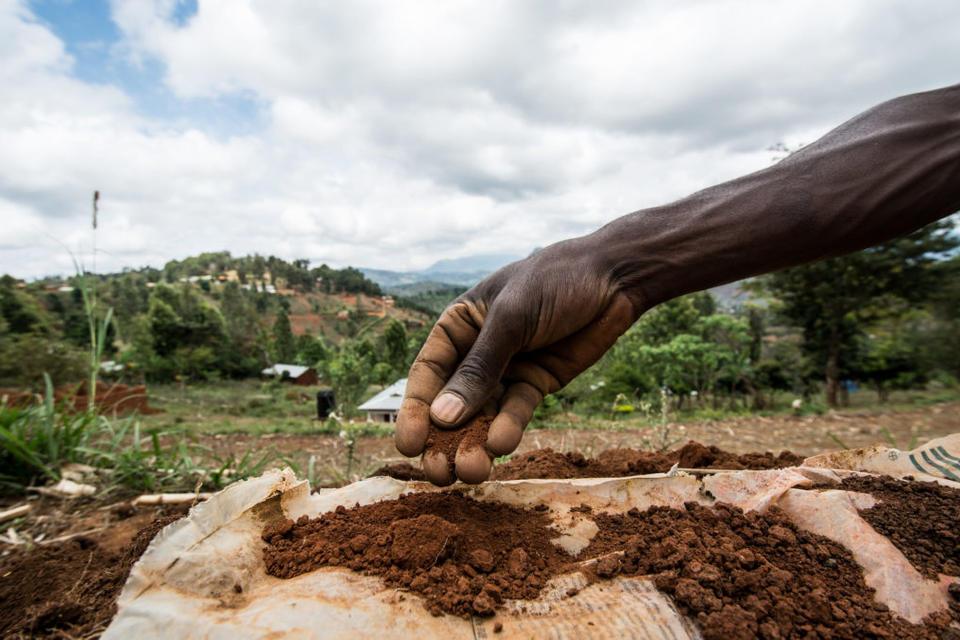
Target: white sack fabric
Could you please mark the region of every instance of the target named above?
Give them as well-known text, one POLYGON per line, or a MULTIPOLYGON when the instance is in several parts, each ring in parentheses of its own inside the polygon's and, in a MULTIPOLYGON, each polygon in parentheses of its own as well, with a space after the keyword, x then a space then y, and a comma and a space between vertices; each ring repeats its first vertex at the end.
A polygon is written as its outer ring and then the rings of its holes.
MULTIPOLYGON (((398 637, 492 638, 495 620, 505 622, 500 638, 644 637, 656 640, 698 638, 697 630, 652 583, 642 578, 622 578, 591 585, 579 571, 554 578, 536 601, 508 601, 495 618, 432 617, 417 596, 382 586, 380 579, 333 566, 285 580, 265 574, 261 534, 265 524, 283 517, 316 516, 342 505, 347 508, 395 498, 410 491, 444 491, 426 484, 381 477, 311 494, 308 485, 284 469, 233 485, 193 508, 188 517, 168 526, 156 537, 132 571, 118 601, 118 612, 105 634, 104 639, 201 638, 237 640, 266 637, 379 639, 398 637)), ((473 498, 525 506, 546 505, 558 533, 554 542, 571 553, 572 561, 598 530, 588 514, 570 509, 586 503, 595 512, 615 513, 658 505, 680 507, 685 502, 722 502, 761 512, 776 504, 799 526, 829 538, 850 549, 880 601, 912 623, 948 606, 947 586, 956 578, 925 579, 894 546, 859 517, 857 510, 874 504, 872 496, 837 490, 804 490, 816 483, 839 480, 857 470, 936 481, 960 488, 943 470, 960 449, 960 434, 934 441, 912 453, 880 448, 826 454, 809 459, 802 467, 775 470, 726 472, 702 477, 659 474, 626 478, 490 482, 465 490, 473 498)))

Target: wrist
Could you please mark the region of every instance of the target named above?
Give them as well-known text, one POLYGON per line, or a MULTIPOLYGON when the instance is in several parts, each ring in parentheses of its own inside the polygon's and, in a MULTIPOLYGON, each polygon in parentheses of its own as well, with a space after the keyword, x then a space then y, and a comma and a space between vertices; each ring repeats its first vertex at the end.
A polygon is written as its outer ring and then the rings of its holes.
POLYGON ((673 249, 680 240, 684 230, 678 228, 676 212, 671 212, 669 205, 627 214, 609 223, 585 238, 602 271, 606 274, 615 289, 628 297, 639 311, 643 312, 671 298, 669 290, 684 286, 683 280, 687 270, 676 263, 680 256, 673 249))

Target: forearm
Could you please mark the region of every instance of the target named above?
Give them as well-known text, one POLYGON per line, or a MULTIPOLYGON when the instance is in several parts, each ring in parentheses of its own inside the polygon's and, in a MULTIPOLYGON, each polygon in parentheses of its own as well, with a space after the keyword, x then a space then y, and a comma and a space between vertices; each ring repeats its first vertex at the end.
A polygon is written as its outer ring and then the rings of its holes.
POLYGON ((861 114, 775 166, 711 188, 674 203, 624 216, 589 236, 592 245, 603 255, 617 284, 648 307, 681 294, 802 263, 855 251, 909 232, 960 209, 960 85, 949 88, 897 98, 861 114))

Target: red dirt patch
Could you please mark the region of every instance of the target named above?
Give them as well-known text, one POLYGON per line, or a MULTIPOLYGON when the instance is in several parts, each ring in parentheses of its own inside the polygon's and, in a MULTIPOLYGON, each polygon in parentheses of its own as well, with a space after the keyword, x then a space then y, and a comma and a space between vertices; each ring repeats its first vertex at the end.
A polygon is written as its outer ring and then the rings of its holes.
POLYGON ((682 468, 751 469, 770 469, 799 465, 804 458, 786 450, 775 456, 771 452, 761 453, 733 454, 713 446, 707 446, 692 441, 677 450, 665 453, 660 453, 624 448, 604 451, 595 458, 586 458, 580 453, 561 454, 550 449, 543 449, 516 456, 506 463, 495 467, 492 476, 495 480, 509 480, 539 478, 619 477, 667 472, 675 464, 682 468))
POLYGON ((114 552, 94 539, 82 537, 54 546, 42 546, 0 559, 0 637, 86 637, 102 633, 116 611, 115 601, 132 567, 158 532, 168 524, 180 518, 179 514, 159 517, 136 534, 124 552, 114 552))
POLYGON ((874 591, 864 583, 862 571, 847 550, 823 537, 800 530, 775 508, 763 516, 725 505, 709 508, 691 503, 681 510, 661 507, 619 515, 594 515, 600 530, 590 546, 574 560, 548 541, 557 535, 543 510, 525 510, 506 504, 476 501, 457 492, 408 494, 398 499, 350 509, 342 508, 313 520, 288 521, 264 530, 266 567, 269 574, 286 579, 326 566, 338 566, 381 577, 386 585, 417 593, 432 614, 492 615, 504 599, 534 599, 550 577, 579 568, 578 561, 596 559, 589 570, 597 580, 619 576, 650 576, 660 590, 672 597, 682 612, 694 619, 706 640, 748 638, 949 638, 951 620, 960 620, 957 608, 931 616, 921 625, 911 625, 874 600, 874 591))
MULTIPOLYGON (((491 480, 558 479, 601 477, 619 477, 667 472, 675 464, 682 468, 751 469, 772 469, 800 465, 803 461, 803 457, 788 451, 775 455, 769 452, 737 454, 691 441, 676 451, 660 453, 627 448, 610 449, 601 453, 595 458, 588 458, 578 452, 560 453, 549 448, 539 449, 516 455, 507 462, 493 467, 491 480)), ((402 480, 424 480, 423 470, 405 462, 379 467, 371 476, 388 476, 402 480)), ((457 431, 436 430, 437 435, 432 442, 448 455, 448 463, 453 459, 460 441, 457 437, 457 431)), ((471 437, 481 442, 487 431, 478 432, 471 437)))
POLYGON ((892 542, 920 573, 933 580, 938 579, 938 573, 960 577, 960 490, 940 485, 934 482, 919 482, 874 476, 855 476, 844 479, 839 489, 868 493, 880 500, 873 508, 860 511, 860 515, 876 530, 892 542))
POLYGON ((611 556, 596 565, 597 576, 650 575, 659 589, 671 596, 682 612, 694 618, 705 640, 727 640, 759 638, 949 638, 951 619, 960 621, 960 611, 935 613, 921 625, 911 625, 874 600, 874 590, 864 584, 862 570, 847 550, 830 540, 799 529, 776 508, 766 514, 746 513, 725 504, 710 508, 688 502, 683 511, 659 506, 642 512, 635 509, 623 515, 596 515, 600 532, 584 554, 624 551, 622 557, 611 556))
POLYGON ((359 572, 381 576, 387 585, 411 590, 424 598, 426 607, 437 616, 445 612, 461 616, 490 615, 504 598, 535 598, 546 580, 572 559, 548 541, 558 534, 549 530, 550 521, 543 511, 521 509, 510 505, 476 501, 457 492, 409 494, 398 499, 350 509, 340 508, 311 521, 303 517, 282 534, 273 529, 263 533, 268 544, 263 552, 268 573, 281 578, 293 577, 326 566, 343 566, 359 572))

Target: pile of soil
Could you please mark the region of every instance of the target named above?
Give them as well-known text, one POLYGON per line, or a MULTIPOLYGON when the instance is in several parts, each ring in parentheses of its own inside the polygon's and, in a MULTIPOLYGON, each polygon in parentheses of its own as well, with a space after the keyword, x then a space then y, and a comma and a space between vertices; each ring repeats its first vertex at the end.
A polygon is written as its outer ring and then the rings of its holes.
POLYGON ((182 514, 158 517, 138 532, 124 553, 114 553, 104 550, 95 539, 80 537, 56 546, 41 546, 0 560, 0 637, 87 637, 101 634, 116 612, 115 601, 133 566, 159 531, 169 523, 180 518, 182 514))
POLYGON ((960 577, 960 494, 960 490, 940 485, 934 482, 922 482, 875 476, 855 476, 844 479, 839 488, 870 494, 881 501, 872 508, 860 511, 860 515, 876 530, 890 540, 922 575, 934 580, 941 574, 960 577))
POLYGON ((627 448, 612 449, 602 452, 595 458, 587 458, 579 453, 559 453, 549 449, 541 449, 517 456, 494 469, 493 478, 499 480, 509 480, 539 478, 555 478, 618 477, 667 472, 676 463, 680 468, 753 469, 772 469, 800 465, 803 461, 803 457, 788 451, 775 455, 769 452, 761 453, 734 454, 717 448, 691 441, 679 449, 664 453, 651 452, 627 448))
MULTIPOLYGON (((595 515, 600 531, 585 554, 622 552, 622 556, 608 554, 597 563, 594 570, 599 577, 608 578, 617 575, 650 575, 659 590, 671 596, 681 611, 695 620, 705 640, 764 638, 949 638, 950 613, 931 614, 923 625, 913 625, 895 615, 875 599, 874 590, 865 584, 861 568, 845 548, 823 537, 799 529, 776 508, 763 515, 722 504, 712 508, 689 502, 683 510, 660 507, 614 515, 595 515)), ((953 618, 960 621, 955 608, 953 618)))
MULTIPOLYGON (((675 464, 682 468, 723 469, 729 470, 752 469, 756 470, 781 468, 800 465, 805 458, 790 451, 783 451, 775 456, 772 452, 737 454, 691 441, 679 449, 665 453, 650 452, 629 448, 621 448, 604 451, 595 458, 588 458, 577 452, 560 453, 549 448, 539 449, 515 456, 507 462, 494 467, 490 478, 494 480, 549 479, 562 479, 600 477, 619 477, 667 472, 675 464)), ((423 471, 409 463, 404 462, 381 467, 370 476, 388 476, 402 480, 424 480, 423 471)), ((435 442, 444 444, 444 452, 451 448, 454 456, 459 442, 451 444, 451 436, 445 435, 444 441, 438 437, 435 442)), ((456 433, 437 430, 441 434, 456 433)), ((448 453, 448 461, 453 460, 448 453)))
POLYGON ((667 472, 676 463, 680 468, 725 469, 772 469, 800 465, 804 458, 787 450, 776 456, 770 452, 760 453, 734 454, 717 448, 691 441, 679 449, 664 453, 651 452, 627 448, 612 449, 602 452, 595 458, 587 458, 577 452, 561 454, 550 449, 541 449, 517 456, 494 469, 493 478, 497 480, 511 480, 537 478, 557 478, 618 477, 667 472))
MULTIPOLYGON (((712 509, 691 503, 681 510, 661 507, 619 515, 591 514, 600 531, 577 559, 567 555, 548 541, 556 536, 544 511, 474 500, 458 492, 413 494, 363 507, 342 508, 312 520, 282 521, 263 531, 267 573, 284 579, 327 566, 338 566, 381 577, 386 585, 417 593, 432 614, 492 615, 504 599, 533 599, 552 576, 582 568, 581 561, 594 559, 587 570, 597 581, 623 576, 650 576, 660 590, 672 597, 680 610, 695 621, 706 640, 746 638, 949 638, 950 613, 933 614, 923 625, 911 625, 877 602, 853 556, 840 545, 797 528, 775 508, 769 514, 746 513, 724 504, 712 509)), ((577 510, 590 514, 589 506, 577 510)))
POLYGON ((287 579, 326 566, 343 566, 362 573, 381 576, 388 586, 407 589, 422 596, 431 614, 490 615, 503 599, 535 599, 546 580, 571 562, 571 558, 548 540, 557 536, 543 510, 527 510, 505 504, 476 501, 457 492, 409 494, 394 500, 348 509, 341 507, 316 519, 286 520, 267 528, 262 535, 267 544, 264 554, 268 574, 287 579))

